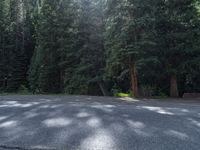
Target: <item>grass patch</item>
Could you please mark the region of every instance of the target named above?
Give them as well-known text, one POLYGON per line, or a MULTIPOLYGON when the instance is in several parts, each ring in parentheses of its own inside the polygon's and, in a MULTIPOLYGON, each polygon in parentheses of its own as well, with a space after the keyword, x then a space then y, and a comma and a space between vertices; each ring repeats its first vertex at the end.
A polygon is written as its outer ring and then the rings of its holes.
POLYGON ((125 93, 117 93, 113 96, 120 97, 131 97, 131 94, 125 93))

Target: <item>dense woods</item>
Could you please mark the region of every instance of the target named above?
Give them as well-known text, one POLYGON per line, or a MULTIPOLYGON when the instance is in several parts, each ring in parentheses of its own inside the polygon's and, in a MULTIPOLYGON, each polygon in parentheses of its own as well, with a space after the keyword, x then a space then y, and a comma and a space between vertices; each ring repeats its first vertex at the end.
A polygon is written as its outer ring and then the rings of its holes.
POLYGON ((114 95, 121 92, 128 93, 134 96, 166 96, 177 97, 186 92, 200 92, 200 2, 197 0, 89 0, 0 0, 0 92, 19 92, 23 90, 38 94, 51 93, 83 94, 94 95, 114 95))

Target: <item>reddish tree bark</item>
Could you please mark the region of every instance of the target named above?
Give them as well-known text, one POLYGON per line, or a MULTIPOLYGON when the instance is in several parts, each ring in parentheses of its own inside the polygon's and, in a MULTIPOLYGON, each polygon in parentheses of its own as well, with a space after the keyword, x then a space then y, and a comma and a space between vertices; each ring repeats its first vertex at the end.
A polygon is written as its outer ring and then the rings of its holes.
POLYGON ((172 76, 171 74, 170 88, 170 96, 173 97, 178 97, 179 96, 178 92, 179 94, 178 89, 177 81, 177 77, 174 73, 172 76))
POLYGON ((131 79, 131 88, 134 95, 135 96, 137 97, 138 95, 138 84, 137 75, 136 66, 134 63, 130 65, 130 69, 131 79))

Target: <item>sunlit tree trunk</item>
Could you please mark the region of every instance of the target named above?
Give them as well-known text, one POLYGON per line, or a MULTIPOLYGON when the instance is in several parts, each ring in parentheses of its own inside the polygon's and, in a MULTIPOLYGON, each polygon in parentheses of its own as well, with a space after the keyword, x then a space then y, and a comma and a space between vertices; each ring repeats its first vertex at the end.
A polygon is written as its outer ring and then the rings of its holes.
POLYGON ((137 74, 136 67, 135 63, 134 63, 130 65, 131 80, 131 88, 134 96, 137 97, 138 95, 138 85, 137 74))
POLYGON ((177 77, 174 73, 172 76, 171 74, 170 88, 170 96, 173 97, 178 97, 179 96, 178 91, 177 78, 177 77))

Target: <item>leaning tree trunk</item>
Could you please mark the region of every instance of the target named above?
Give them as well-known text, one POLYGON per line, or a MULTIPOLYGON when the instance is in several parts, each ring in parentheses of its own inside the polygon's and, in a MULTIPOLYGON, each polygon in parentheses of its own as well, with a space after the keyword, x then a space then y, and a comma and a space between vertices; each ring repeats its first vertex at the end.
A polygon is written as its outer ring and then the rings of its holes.
POLYGON ((108 91, 103 82, 98 82, 98 84, 100 88, 103 95, 104 96, 109 96, 110 95, 108 91))
POLYGON ((179 93, 178 91, 177 78, 175 74, 173 74, 172 76, 171 74, 170 88, 170 97, 178 97, 179 96, 178 92, 179 93))
POLYGON ((138 95, 138 85, 137 74, 136 67, 135 63, 134 63, 130 65, 130 69, 131 79, 131 88, 134 96, 137 97, 138 95))

